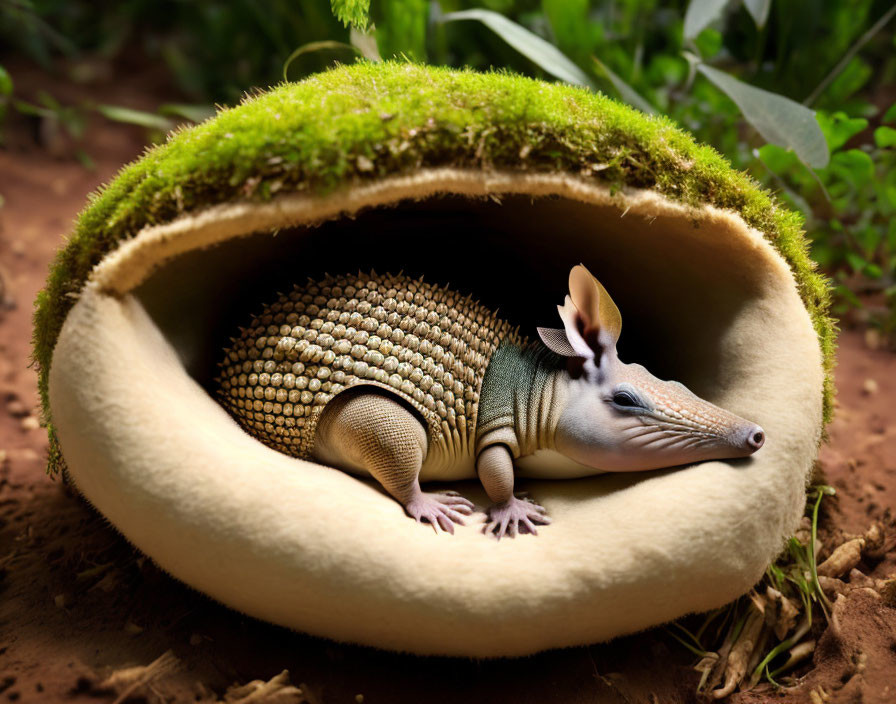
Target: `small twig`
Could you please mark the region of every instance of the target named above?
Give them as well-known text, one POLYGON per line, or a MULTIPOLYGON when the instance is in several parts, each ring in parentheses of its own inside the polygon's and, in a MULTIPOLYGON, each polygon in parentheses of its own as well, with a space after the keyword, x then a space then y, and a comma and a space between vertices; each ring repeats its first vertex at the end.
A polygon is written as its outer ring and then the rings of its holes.
POLYGON ((180 666, 180 661, 174 656, 173 651, 168 650, 147 666, 128 668, 115 672, 100 685, 117 690, 119 693, 113 704, 120 704, 125 701, 140 688, 149 684, 160 677, 175 672, 180 666))
POLYGON ((743 679, 747 672, 747 666, 755 648, 759 643, 764 624, 764 616, 753 603, 754 608, 748 612, 746 620, 731 649, 724 668, 725 678, 723 686, 712 691, 712 696, 716 699, 721 699, 731 694, 743 679))

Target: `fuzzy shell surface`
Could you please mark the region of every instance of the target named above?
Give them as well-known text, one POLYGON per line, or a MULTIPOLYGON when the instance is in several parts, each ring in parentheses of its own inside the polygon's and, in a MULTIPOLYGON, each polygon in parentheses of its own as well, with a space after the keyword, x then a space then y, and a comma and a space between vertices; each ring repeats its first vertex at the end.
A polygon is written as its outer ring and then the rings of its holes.
POLYGON ((493 353, 502 342, 521 343, 518 332, 483 305, 452 290, 401 274, 341 275, 299 285, 259 312, 225 352, 218 379, 218 398, 245 431, 269 447, 295 457, 312 458, 317 422, 330 400, 345 389, 362 385, 373 385, 398 395, 420 413, 427 425, 430 449, 426 464, 453 467, 470 464, 474 453, 477 415, 483 378, 493 353))
MULTIPOLYGON (((183 354, 136 294, 110 295, 94 284, 86 288, 66 322, 50 374, 51 403, 70 472, 80 492, 131 541, 173 576, 235 609, 285 626, 331 638, 415 653, 483 657, 518 655, 612 638, 693 612, 714 609, 750 590, 804 514, 805 489, 820 431, 823 370, 815 331, 786 263, 759 232, 746 228, 735 215, 704 209, 699 229, 679 206, 646 191, 632 202, 572 178, 508 175, 511 186, 572 194, 584 203, 620 206, 627 215, 617 234, 639 234, 645 250, 655 247, 662 263, 676 247, 710 254, 698 260, 702 268, 723 267, 739 290, 741 270, 756 283, 719 340, 728 365, 727 381, 713 400, 763 425, 770 441, 747 462, 709 462, 678 470, 638 475, 613 474, 570 481, 525 481, 520 484, 549 511, 554 523, 534 540, 486 541, 475 524, 460 526, 453 537, 419 529, 398 504, 373 484, 271 449, 245 433, 184 364, 183 354), (638 213, 666 216, 667 231, 631 217, 638 213)), ((229 221, 213 213, 185 224, 187 238, 222 229, 229 221)), ((416 191, 399 191, 402 197, 429 197, 420 184, 444 190, 445 174, 415 176, 416 191)), ((475 481, 453 487, 484 509, 489 500, 475 481)), ((496 175, 469 171, 462 178, 496 191, 496 175)), ((270 211, 250 203, 238 211, 253 219, 270 211)), ((674 315, 678 304, 668 295, 656 298, 674 315)), ((709 298, 718 294, 688 277, 709 298)), ((269 212, 285 212, 286 199, 269 212)))
POLYGON ((813 268, 798 214, 782 206, 745 173, 734 171, 725 159, 664 118, 648 116, 589 89, 544 82, 502 72, 488 74, 386 60, 379 63, 359 62, 281 86, 220 112, 213 120, 178 132, 131 165, 88 202, 36 301, 34 347, 43 411, 50 438, 50 472, 57 472, 62 465, 49 403, 48 377, 56 341, 66 318, 95 267, 143 229, 198 215, 210 208, 236 201, 261 205, 287 194, 323 196, 343 188, 374 184, 386 176, 412 176, 423 170, 448 167, 493 173, 499 171, 533 175, 577 174, 596 187, 646 189, 687 207, 709 206, 736 213, 755 229, 787 260, 804 304, 811 316, 825 360, 825 421, 833 410, 834 321, 828 316, 830 301, 829 283, 813 268))

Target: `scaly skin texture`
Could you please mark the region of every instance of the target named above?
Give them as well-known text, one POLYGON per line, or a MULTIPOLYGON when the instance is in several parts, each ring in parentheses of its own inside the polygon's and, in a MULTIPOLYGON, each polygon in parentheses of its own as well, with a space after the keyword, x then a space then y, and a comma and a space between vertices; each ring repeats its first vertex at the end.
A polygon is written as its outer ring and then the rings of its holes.
POLYGON ((420 480, 478 476, 491 500, 483 532, 499 537, 530 533, 551 522, 542 506, 513 492, 517 466, 531 476, 554 478, 589 475, 603 471, 640 471, 710 459, 745 456, 757 451, 765 441, 762 428, 700 398, 678 382, 659 380, 639 365, 622 363, 615 352, 623 321, 609 294, 582 265, 570 273, 570 294, 559 310, 564 330, 538 330, 544 343, 528 343, 491 311, 453 291, 399 275, 342 276, 299 286, 257 315, 226 352, 218 382, 220 400, 248 433, 275 449, 374 477, 415 519, 452 534, 474 505, 454 493, 423 493, 420 480))
POLYGON ((298 286, 257 315, 228 349, 219 377, 219 398, 247 432, 273 448, 296 457, 314 457, 317 423, 331 399, 347 389, 360 386, 381 388, 400 397, 426 421, 434 478, 451 479, 464 461, 472 468, 480 387, 491 356, 502 342, 524 342, 509 324, 470 297, 402 275, 370 275, 340 276, 298 286))

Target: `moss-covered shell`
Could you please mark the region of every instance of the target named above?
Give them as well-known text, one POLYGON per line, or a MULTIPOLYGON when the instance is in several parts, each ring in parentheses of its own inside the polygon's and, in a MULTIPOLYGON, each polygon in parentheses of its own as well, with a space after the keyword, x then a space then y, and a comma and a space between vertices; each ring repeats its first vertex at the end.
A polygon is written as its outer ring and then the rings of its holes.
MULTIPOLYGON (((44 291, 38 296, 33 341, 45 416, 53 439, 47 399, 47 376, 55 344, 64 320, 93 268, 111 250, 143 229, 210 205, 237 200, 263 201, 288 192, 327 193, 347 184, 367 182, 428 167, 454 167, 571 174, 611 186, 650 189, 686 205, 710 205, 736 213, 765 236, 789 263, 819 339, 826 367, 825 421, 831 416, 835 325, 828 316, 829 287, 809 258, 800 216, 780 205, 748 176, 735 170, 713 149, 700 145, 666 118, 647 116, 602 95, 579 88, 547 83, 504 73, 485 74, 390 62, 356 64, 281 86, 251 98, 200 125, 173 133, 165 144, 154 147, 90 199, 64 249, 57 256, 44 291)), ((54 441, 51 467, 58 461, 54 441)))
MULTIPOLYGON (((647 117, 594 93, 503 74, 482 74, 390 63, 360 64, 280 87, 173 137, 127 169, 85 210, 38 303, 35 352, 54 450, 51 467, 65 466, 74 486, 130 541, 176 578, 246 614, 320 636, 423 654, 506 657, 607 639, 720 606, 750 590, 798 524, 830 394, 833 325, 827 316, 827 282, 813 271, 798 218, 715 154, 663 119, 647 117), (446 537, 422 529, 384 492, 333 467, 276 451, 253 438, 215 401, 213 375, 237 323, 298 282, 373 270, 405 273, 477 298, 527 336, 539 325, 555 326, 571 265, 586 263, 612 294, 625 320, 620 357, 643 364, 659 377, 678 379, 715 404, 763 426, 768 442, 748 460, 716 461, 657 472, 630 472, 552 482, 527 477, 527 457, 518 460, 514 486, 531 493, 552 517, 551 529, 497 544, 469 523, 446 537)), ((483 511, 490 501, 476 481, 453 486, 483 511)), ((454 477, 472 477, 474 457, 465 455, 454 477)), ((528 459, 556 463, 563 458, 535 453, 528 459)))

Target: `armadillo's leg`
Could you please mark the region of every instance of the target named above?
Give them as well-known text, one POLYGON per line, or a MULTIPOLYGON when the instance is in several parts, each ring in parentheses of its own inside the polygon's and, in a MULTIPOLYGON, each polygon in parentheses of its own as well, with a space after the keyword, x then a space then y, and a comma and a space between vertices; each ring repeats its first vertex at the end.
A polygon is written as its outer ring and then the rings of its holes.
POLYGON ((472 513, 473 504, 455 493, 423 493, 419 483, 419 472, 427 451, 428 444, 424 426, 416 416, 397 400, 377 392, 343 393, 328 404, 317 426, 315 442, 315 457, 323 462, 341 467, 366 471, 380 482, 387 492, 402 504, 408 514, 419 522, 429 522, 436 531, 440 528, 450 533, 454 532, 453 523, 463 524, 463 516, 472 513))
POLYGON ((514 475, 512 456, 505 445, 493 445, 484 449, 477 458, 477 473, 489 497, 494 503, 487 511, 488 518, 482 532, 488 534, 493 534, 499 539, 505 535, 515 537, 517 533, 530 533, 537 535, 536 524, 545 525, 551 522, 543 507, 525 498, 524 494, 513 495, 514 475))

